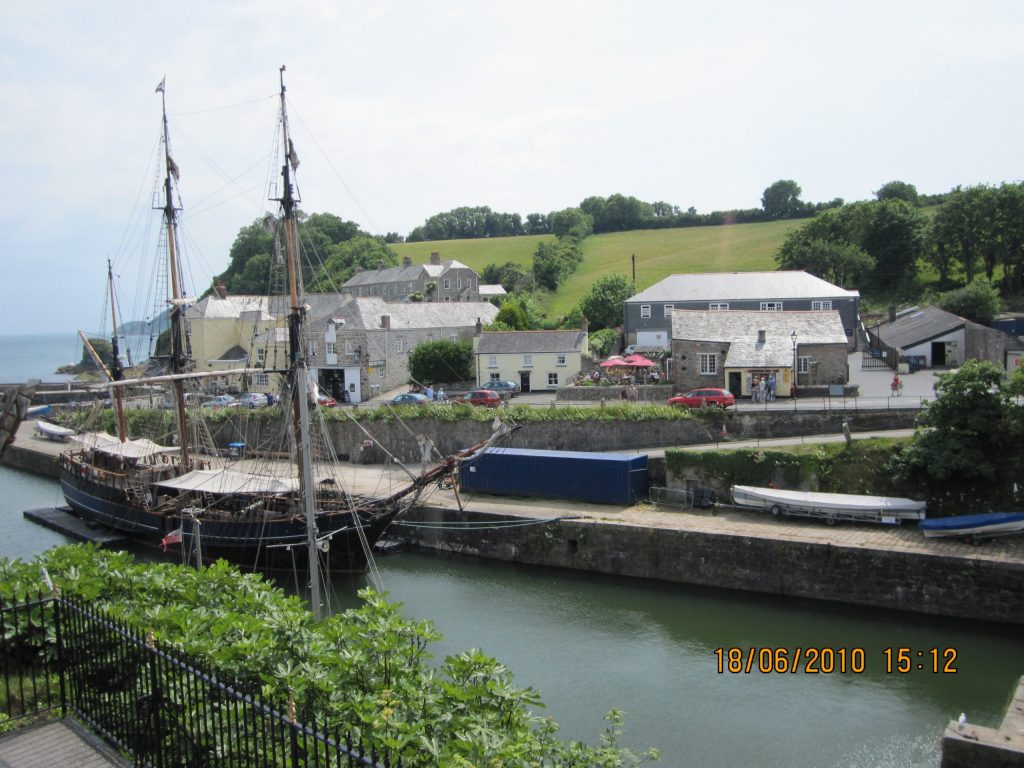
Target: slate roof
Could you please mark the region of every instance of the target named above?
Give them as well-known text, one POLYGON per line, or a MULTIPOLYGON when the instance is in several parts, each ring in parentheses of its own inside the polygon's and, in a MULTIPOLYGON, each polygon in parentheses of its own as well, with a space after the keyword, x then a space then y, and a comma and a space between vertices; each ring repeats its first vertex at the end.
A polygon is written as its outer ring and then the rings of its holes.
POLYGON ((573 331, 517 331, 483 332, 479 338, 476 350, 477 354, 533 354, 582 352, 586 341, 587 334, 581 330, 573 331))
POLYGON ((966 326, 970 322, 963 318, 935 307, 925 307, 907 315, 898 318, 893 322, 877 326, 876 333, 883 343, 895 349, 906 349, 966 326))
POLYGON ((477 318, 485 325, 493 321, 499 309, 489 302, 387 302, 378 297, 355 297, 342 311, 344 317, 351 317, 355 327, 367 329, 380 329, 382 315, 390 316, 390 329, 462 328, 476 325, 477 318))
POLYGON ((674 310, 672 314, 672 340, 705 341, 718 341, 729 344, 725 367, 791 367, 793 363, 793 331, 797 333, 797 344, 833 344, 846 346, 847 338, 838 311, 779 312, 674 310), (760 330, 765 330, 765 343, 758 342, 760 330))
POLYGON ((268 302, 269 297, 252 295, 230 295, 222 299, 215 295, 209 295, 187 309, 187 314, 189 318, 199 317, 210 319, 237 319, 244 313, 258 313, 259 320, 264 320, 270 317, 268 302))
POLYGON ((829 298, 859 298, 859 292, 838 287, 804 271, 765 271, 758 272, 703 273, 697 274, 674 274, 626 300, 626 303, 637 303, 687 301, 720 301, 808 299, 829 298))
POLYGON ((425 271, 428 276, 436 278, 440 276, 450 269, 471 269, 464 264, 455 260, 446 260, 437 265, 429 264, 402 266, 373 270, 367 270, 354 274, 342 287, 349 288, 383 283, 412 282, 419 279, 425 271))

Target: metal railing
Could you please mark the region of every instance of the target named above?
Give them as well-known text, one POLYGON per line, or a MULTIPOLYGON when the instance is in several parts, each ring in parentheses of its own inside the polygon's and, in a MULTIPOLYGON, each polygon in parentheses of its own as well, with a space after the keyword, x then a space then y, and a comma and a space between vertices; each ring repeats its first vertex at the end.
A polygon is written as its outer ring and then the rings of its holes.
POLYGON ((290 768, 310 766, 401 768, 401 759, 392 764, 388 755, 354 742, 349 734, 317 726, 315 716, 307 723, 297 718, 293 702, 287 715, 273 708, 255 691, 246 691, 242 684, 228 685, 200 665, 161 648, 155 640, 72 599, 42 597, 0 605, 0 712, 10 719, 37 717, 53 712, 75 715, 117 748, 129 754, 137 766, 280 766, 290 768))

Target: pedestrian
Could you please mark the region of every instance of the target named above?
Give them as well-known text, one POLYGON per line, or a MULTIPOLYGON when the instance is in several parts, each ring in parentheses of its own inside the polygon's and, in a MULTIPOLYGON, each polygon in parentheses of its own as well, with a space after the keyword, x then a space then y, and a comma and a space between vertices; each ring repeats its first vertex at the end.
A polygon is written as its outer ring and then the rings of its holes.
POLYGON ((442 386, 438 391, 436 399, 440 402, 446 401, 446 395, 442 386))
POLYGON ((756 376, 752 376, 751 381, 751 397, 754 402, 759 402, 759 387, 758 380, 756 376))
POLYGON ((428 384, 426 389, 424 393, 428 400, 434 400, 434 391, 432 385, 428 384))
POLYGON ((774 401, 776 397, 776 392, 777 384, 776 375, 773 373, 770 378, 768 384, 768 389, 769 401, 774 401))
POLYGON ((897 396, 900 394, 902 387, 902 382, 897 372, 892 379, 891 386, 891 391, 893 396, 897 396))
POLYGON ((765 376, 759 377, 758 386, 760 398, 760 401, 767 403, 767 381, 765 376))

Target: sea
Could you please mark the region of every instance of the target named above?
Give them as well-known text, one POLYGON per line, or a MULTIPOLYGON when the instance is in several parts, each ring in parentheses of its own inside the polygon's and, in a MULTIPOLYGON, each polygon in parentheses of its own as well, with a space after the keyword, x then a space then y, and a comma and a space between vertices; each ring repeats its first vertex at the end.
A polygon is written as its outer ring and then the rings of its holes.
MULTIPOLYGON (((83 343, 77 332, 58 334, 34 334, 0 335, 0 384, 24 383, 35 378, 45 383, 68 383, 74 376, 56 373, 59 367, 80 363, 83 355, 83 343)), ((128 336, 119 342, 123 362, 136 362, 148 357, 149 336, 128 336)))

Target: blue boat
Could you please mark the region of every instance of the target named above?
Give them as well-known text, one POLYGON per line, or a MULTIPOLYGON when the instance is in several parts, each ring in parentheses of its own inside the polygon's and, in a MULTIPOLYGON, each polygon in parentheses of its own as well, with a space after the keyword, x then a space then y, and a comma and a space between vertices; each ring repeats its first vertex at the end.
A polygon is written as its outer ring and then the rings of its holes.
POLYGON ((1024 532, 1024 512, 996 512, 980 514, 927 519, 920 521, 919 526, 926 537, 963 537, 975 540, 992 537, 1012 535, 1024 532))

